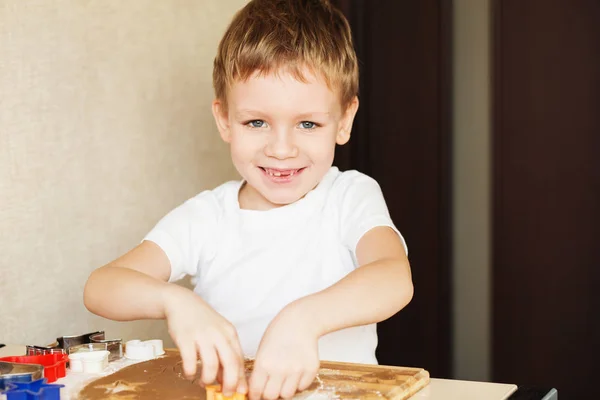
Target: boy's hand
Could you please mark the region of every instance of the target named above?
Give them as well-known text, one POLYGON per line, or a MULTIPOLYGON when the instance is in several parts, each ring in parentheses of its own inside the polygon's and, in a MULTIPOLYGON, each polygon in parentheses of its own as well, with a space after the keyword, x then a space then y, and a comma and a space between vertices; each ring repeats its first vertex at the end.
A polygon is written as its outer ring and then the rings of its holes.
POLYGON ((165 312, 168 323, 169 332, 181 354, 184 372, 188 378, 192 378, 196 375, 197 357, 198 353, 202 362, 201 381, 204 385, 213 384, 222 373, 222 390, 224 395, 229 396, 235 392, 247 394, 247 387, 243 355, 236 331, 232 324, 215 311, 197 295, 188 289, 171 284, 164 296, 165 312))
POLYGON ((253 372, 249 384, 249 400, 292 398, 296 393, 309 387, 314 380, 320 365, 318 354, 318 340, 319 336, 314 328, 310 326, 309 321, 290 309, 284 309, 272 322, 264 334, 256 356, 253 372))

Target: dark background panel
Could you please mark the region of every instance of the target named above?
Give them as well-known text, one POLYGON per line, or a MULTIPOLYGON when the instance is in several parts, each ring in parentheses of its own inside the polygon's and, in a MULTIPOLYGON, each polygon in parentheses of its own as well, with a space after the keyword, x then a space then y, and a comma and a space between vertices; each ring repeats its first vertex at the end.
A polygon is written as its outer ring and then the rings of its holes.
MULTIPOLYGON (((600 247, 597 243, 600 231, 600 2, 593 0, 492 0, 493 36, 493 180, 492 381, 555 387, 567 398, 583 398, 594 392, 595 361, 600 355, 600 296, 594 295, 600 282, 600 247)), ((361 65, 361 105, 350 144, 338 150, 336 162, 342 169, 357 168, 380 181, 393 218, 407 238, 416 288, 415 300, 403 311, 380 326, 379 360, 384 363, 427 367, 435 377, 451 376, 450 267, 450 129, 451 55, 450 30, 451 2, 439 1, 381 1, 337 0, 352 24, 361 65)))
POLYGON ((338 0, 337 4, 344 11, 351 24, 361 68, 360 107, 349 144, 337 149, 336 164, 342 169, 357 169, 373 177, 380 183, 393 219, 407 240, 416 293, 409 306, 395 316, 379 325, 380 343, 378 349, 378 362, 385 364, 424 367, 437 377, 450 377, 450 372, 450 240, 450 183, 450 118, 450 36, 451 2, 442 0, 382 1, 338 0))
POLYGON ((494 169, 493 360, 493 381, 516 382, 555 387, 563 398, 589 398, 596 390, 595 374, 600 351, 600 220, 600 2, 595 0, 496 0, 494 6, 494 169))

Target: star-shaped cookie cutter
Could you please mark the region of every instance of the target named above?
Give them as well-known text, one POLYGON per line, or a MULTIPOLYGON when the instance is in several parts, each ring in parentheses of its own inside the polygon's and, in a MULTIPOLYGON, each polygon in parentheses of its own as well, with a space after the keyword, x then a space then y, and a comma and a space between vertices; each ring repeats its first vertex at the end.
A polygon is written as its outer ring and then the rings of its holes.
POLYGON ((7 400, 60 400, 60 389, 64 387, 64 385, 56 384, 50 384, 46 383, 46 379, 42 378, 31 382, 17 382, 8 384, 7 390, 1 392, 6 395, 7 400))
POLYGON ((0 362, 0 390, 4 389, 10 384, 18 382, 29 382, 43 378, 43 371, 44 369, 42 365, 30 364, 25 364, 1 361, 0 362))

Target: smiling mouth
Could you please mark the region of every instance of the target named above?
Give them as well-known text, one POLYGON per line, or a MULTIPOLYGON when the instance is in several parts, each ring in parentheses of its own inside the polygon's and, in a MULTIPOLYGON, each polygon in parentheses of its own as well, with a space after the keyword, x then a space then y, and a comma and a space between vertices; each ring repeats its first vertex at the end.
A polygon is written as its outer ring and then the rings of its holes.
POLYGON ((291 178, 296 175, 302 172, 306 167, 299 168, 295 169, 278 169, 262 167, 258 167, 269 177, 286 179, 284 178, 291 178))

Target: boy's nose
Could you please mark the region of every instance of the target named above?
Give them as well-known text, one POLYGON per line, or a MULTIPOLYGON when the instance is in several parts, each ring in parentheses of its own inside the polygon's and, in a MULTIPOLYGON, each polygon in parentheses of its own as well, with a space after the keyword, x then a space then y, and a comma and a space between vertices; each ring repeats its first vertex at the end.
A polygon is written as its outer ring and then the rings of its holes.
POLYGON ((298 154, 298 149, 294 142, 292 135, 286 132, 281 132, 275 134, 271 136, 267 145, 265 148, 265 153, 267 156, 279 159, 283 159, 296 157, 298 154))

